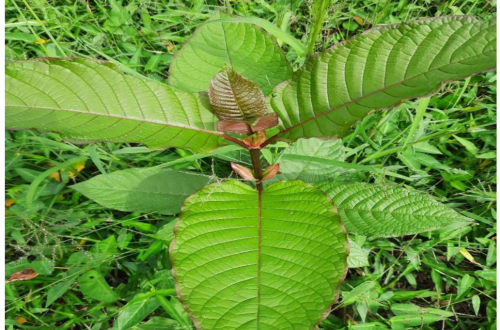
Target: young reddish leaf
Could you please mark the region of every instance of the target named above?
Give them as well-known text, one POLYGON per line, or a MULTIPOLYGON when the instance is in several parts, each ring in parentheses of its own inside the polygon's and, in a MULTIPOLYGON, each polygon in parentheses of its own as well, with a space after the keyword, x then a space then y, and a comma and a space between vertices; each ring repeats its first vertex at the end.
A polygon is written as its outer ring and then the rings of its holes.
POLYGON ((252 130, 255 131, 259 131, 267 129, 278 125, 278 115, 275 113, 271 113, 263 116, 257 119, 253 125, 252 123, 252 130))
POLYGON ((242 178, 245 180, 250 181, 255 181, 255 178, 253 172, 249 169, 241 165, 231 162, 231 166, 234 171, 242 178))
POLYGON ((262 181, 268 180, 272 178, 279 172, 280 166, 277 162, 276 164, 271 165, 263 172, 263 176, 262 181))
POLYGON ((218 130, 224 132, 234 133, 241 134, 247 134, 252 132, 252 130, 250 126, 247 122, 243 121, 236 121, 231 120, 227 121, 219 121, 218 124, 218 130))
POLYGON ((248 121, 264 116, 266 113, 266 105, 264 95, 258 86, 232 69, 224 69, 217 74, 210 83, 208 94, 210 103, 217 117, 222 120, 235 120, 239 121, 243 120, 248 121))

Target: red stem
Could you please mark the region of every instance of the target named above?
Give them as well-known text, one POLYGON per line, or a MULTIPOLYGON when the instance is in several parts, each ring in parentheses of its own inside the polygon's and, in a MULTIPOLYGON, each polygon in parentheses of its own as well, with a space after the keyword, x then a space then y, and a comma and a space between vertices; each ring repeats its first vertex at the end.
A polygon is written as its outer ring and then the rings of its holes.
POLYGON ((224 139, 225 139, 232 142, 237 144, 241 146, 246 149, 250 149, 249 148, 246 144, 239 140, 230 136, 226 135, 222 135, 224 139))
POLYGON ((279 135, 275 135, 263 142, 260 146, 256 147, 250 147, 243 142, 237 139, 230 136, 224 134, 223 137, 227 140, 237 144, 248 150, 249 150, 251 158, 253 168, 254 176, 256 180, 256 188, 260 195, 263 189, 262 184, 262 176, 263 178, 262 170, 260 162, 260 150, 266 146, 276 141, 279 135))
POLYGON ((272 143, 276 142, 276 141, 278 138, 278 134, 277 134, 264 141, 260 146, 260 148, 263 148, 272 143))
POLYGON ((252 148, 250 149, 249 149, 253 166, 254 176, 257 181, 256 182, 256 187, 258 192, 261 193, 262 191, 262 170, 260 162, 260 148, 252 148))

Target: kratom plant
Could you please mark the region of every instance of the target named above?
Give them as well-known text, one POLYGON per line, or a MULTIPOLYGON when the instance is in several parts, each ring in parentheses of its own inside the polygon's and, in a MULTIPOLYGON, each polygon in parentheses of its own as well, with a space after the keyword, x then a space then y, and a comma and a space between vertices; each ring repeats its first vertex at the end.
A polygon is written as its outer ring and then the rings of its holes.
MULTIPOLYGON (((451 226, 470 225, 470 220, 428 196, 399 186, 360 183, 350 166, 341 166, 345 158, 340 137, 372 110, 392 108, 407 100, 435 93, 443 82, 459 79, 496 68, 496 25, 494 21, 484 22, 465 16, 433 18, 374 28, 306 59, 302 67, 294 71, 276 41, 263 30, 243 19, 218 14, 201 26, 173 59, 168 84, 122 73, 118 67, 106 62, 81 59, 44 59, 6 63, 6 126, 10 129, 32 129, 61 132, 68 140, 84 142, 102 141, 140 143, 152 148, 184 148, 207 155, 216 148, 245 149, 250 153, 253 169, 237 163, 230 164, 241 180, 216 178, 165 167, 129 169, 99 176, 73 186, 77 191, 107 207, 123 211, 156 212, 168 215, 179 214, 169 252, 178 296, 197 328, 205 330, 282 329, 306 330, 315 328, 328 314, 348 269, 349 246, 347 233, 387 237, 413 234, 451 226), (261 152, 278 141, 295 142, 281 154, 280 162, 265 166, 261 152)), ((299 57, 305 54, 298 41, 284 40, 296 49, 299 57)))

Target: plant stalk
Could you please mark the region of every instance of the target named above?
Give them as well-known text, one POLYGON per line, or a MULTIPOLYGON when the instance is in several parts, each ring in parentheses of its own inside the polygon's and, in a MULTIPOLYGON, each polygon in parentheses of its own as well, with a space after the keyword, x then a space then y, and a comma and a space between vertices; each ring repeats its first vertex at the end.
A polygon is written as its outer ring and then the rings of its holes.
POLYGON ((329 8, 333 2, 332 0, 314 0, 312 4, 311 12, 312 22, 312 26, 308 36, 307 47, 307 52, 306 56, 311 55, 314 51, 316 42, 321 32, 322 27, 328 13, 329 8))
POLYGON ((262 170, 260 162, 260 148, 251 148, 250 150, 249 148, 254 174, 254 176, 257 181, 256 182, 256 188, 259 193, 262 192, 262 170))
POLYGON ((248 146, 241 141, 239 140, 224 134, 223 137, 224 139, 232 142, 241 146, 246 149, 248 149, 248 146))

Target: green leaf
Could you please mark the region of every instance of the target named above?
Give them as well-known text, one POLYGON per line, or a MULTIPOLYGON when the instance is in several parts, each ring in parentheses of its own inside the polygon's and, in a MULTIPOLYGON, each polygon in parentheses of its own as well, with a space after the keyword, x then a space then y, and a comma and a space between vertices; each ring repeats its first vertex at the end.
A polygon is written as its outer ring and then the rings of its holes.
POLYGON ((220 120, 240 120, 249 121, 265 115, 266 111, 266 107, 264 95, 258 86, 235 71, 231 69, 224 69, 213 78, 210 84, 208 93, 211 106, 220 120))
POLYGON ((394 294, 391 298, 392 301, 407 301, 416 298, 425 298, 429 297, 436 298, 439 296, 439 293, 430 291, 429 290, 411 291, 407 291, 400 290, 393 292, 394 294))
POLYGON ((140 322, 159 307, 160 305, 156 297, 150 297, 152 298, 142 300, 129 304, 122 308, 117 318, 116 322, 118 330, 125 330, 129 329, 140 322))
POLYGON ((174 238, 173 229, 175 225, 176 221, 171 221, 159 229, 155 235, 156 238, 167 242, 170 243, 173 238, 174 238))
POLYGON ((41 259, 43 260, 36 260, 31 263, 32 269, 37 273, 41 275, 49 275, 53 273, 54 267, 53 262, 45 259, 41 259))
POLYGON ((371 322, 369 323, 357 324, 352 326, 352 329, 355 330, 385 330, 389 329, 382 323, 376 322, 371 322))
POLYGON ((270 98, 270 104, 281 120, 281 139, 295 140, 301 137, 339 136, 346 132, 350 126, 375 109, 391 108, 405 100, 423 96, 436 92, 444 81, 460 79, 476 73, 493 69, 496 65, 496 20, 483 22, 464 16, 454 16, 418 20, 411 22, 374 28, 348 41, 334 46, 329 50, 309 59, 303 68, 295 72, 291 80, 277 86, 270 98))
POLYGON ((24 41, 29 43, 33 43, 37 41, 39 39, 34 35, 29 33, 17 32, 12 32, 8 33, 5 33, 5 40, 13 40, 24 41))
POLYGON ((453 224, 464 226, 470 224, 471 220, 461 215, 455 211, 438 202, 428 195, 395 186, 386 186, 362 183, 355 183, 339 185, 326 183, 320 186, 332 199, 348 232, 368 236, 378 236, 389 237, 413 234, 438 229, 453 224))
POLYGON ((489 269, 485 270, 476 271, 475 274, 480 277, 488 281, 496 282, 497 274, 496 270, 487 270, 489 269))
POLYGON ((467 151, 468 151, 472 154, 475 155, 478 153, 479 149, 471 142, 458 136, 454 135, 455 139, 464 147, 465 147, 467 151))
POLYGON ((121 211, 149 213, 154 212, 162 214, 178 214, 185 198, 208 183, 211 178, 200 174, 169 169, 156 168, 138 168, 116 171, 110 174, 96 176, 91 179, 72 186, 72 188, 107 208, 116 209, 121 211))
POLYGON ((475 315, 478 316, 481 303, 481 299, 479 295, 474 295, 471 300, 475 315))
MULTIPOLYGON (((410 181, 414 180, 412 178, 408 177, 392 172, 385 168, 381 168, 377 166, 366 165, 362 165, 358 164, 345 162, 323 158, 296 154, 292 153, 288 153, 283 155, 283 159, 296 161, 308 163, 315 163, 338 167, 338 168, 349 169, 353 170, 353 174, 355 174, 355 171, 364 172, 374 172, 383 175, 391 176, 410 181)), ((353 178, 349 172, 349 176, 338 178, 341 180, 353 181, 353 180, 357 182, 358 178, 354 177, 353 178)))
POLYGON ((282 30, 272 23, 264 19, 256 17, 235 17, 233 18, 224 18, 207 22, 207 24, 220 23, 246 23, 255 25, 260 27, 277 39, 287 44, 293 48, 296 52, 299 57, 302 57, 306 55, 306 48, 301 41, 296 39, 290 34, 282 30))
POLYGON ((452 317, 454 314, 451 312, 439 309, 431 308, 425 308, 412 304, 393 304, 390 309, 397 315, 420 314, 420 315, 429 314, 438 316, 442 316, 443 318, 452 317))
POLYGON ((475 281, 475 278, 470 276, 471 275, 465 274, 458 282, 458 287, 456 299, 457 301, 466 296, 470 291, 475 281))
POLYGON ((441 316, 435 315, 418 315, 415 314, 411 315, 402 315, 393 317, 388 320, 390 321, 392 330, 404 330, 409 329, 412 327, 421 327, 422 325, 434 323, 446 319, 441 316))
POLYGON ((372 281, 368 281, 359 285, 349 292, 344 295, 343 293, 342 306, 347 306, 361 300, 366 299, 366 297, 370 295, 371 291, 373 291, 376 283, 372 281))
POLYGON ((111 303, 117 300, 119 298, 116 294, 105 280, 100 273, 95 270, 90 270, 83 274, 78 278, 78 282, 80 287, 80 290, 86 298, 94 299, 104 303, 111 303))
POLYGON ((137 256, 137 260, 144 261, 156 255, 162 251, 163 249, 164 243, 161 241, 156 241, 149 245, 149 246, 146 250, 142 251, 138 257, 137 256))
POLYGON ((107 238, 96 243, 92 250, 95 253, 107 255, 107 256, 112 255, 117 253, 117 244, 115 235, 111 235, 107 237, 107 238))
POLYGON ((349 255, 347 260, 349 269, 350 268, 358 268, 366 266, 369 266, 368 258, 368 254, 354 241, 349 239, 349 244, 350 250, 349 255))
POLYGON ((296 155, 301 156, 306 156, 341 162, 345 161, 345 153, 343 144, 341 140, 323 140, 313 138, 309 139, 300 139, 290 147, 283 152, 280 163, 280 173, 276 177, 280 180, 300 180, 309 183, 314 184, 326 181, 345 181, 355 180, 355 171, 331 164, 320 163, 311 161, 306 158, 302 161, 291 157, 296 155))
POLYGON ((427 97, 428 98, 422 98, 422 99, 418 101, 418 105, 416 109, 416 114, 410 127, 410 130, 406 138, 402 147, 402 150, 404 150, 408 144, 412 142, 414 140, 414 136, 420 126, 421 121, 424 117, 426 110, 430 102, 431 98, 427 97))
POLYGON ((72 284, 76 281, 77 277, 76 276, 72 276, 68 278, 61 281, 50 287, 50 288, 47 293, 47 298, 45 306, 45 308, 49 307, 51 304, 61 297, 68 291, 72 284))
POLYGON ((136 329, 138 330, 172 330, 180 327, 179 323, 176 321, 171 319, 160 317, 153 317, 150 319, 145 323, 141 325, 136 329))
POLYGON ((181 217, 176 226, 175 238, 171 245, 171 257, 181 299, 191 313, 198 328, 208 330, 246 328, 303 330, 313 328, 326 314, 331 304, 336 300, 338 287, 346 272, 347 245, 345 233, 332 204, 322 192, 300 181, 280 182, 266 187, 261 194, 251 187, 237 181, 228 181, 207 186, 186 200, 181 217))
MULTIPOLYGON (((197 29, 192 37, 175 56, 170 67, 169 83, 176 88, 190 92, 207 91, 211 80, 223 67, 229 67, 246 77, 259 86, 266 95, 278 84, 292 76, 292 69, 285 56, 276 43, 261 29, 251 24, 239 23, 211 23, 202 25, 197 29)), ((210 20, 230 17, 225 14, 216 14, 210 20)))
POLYGON ((6 64, 6 127, 12 129, 36 129, 44 131, 59 131, 69 139, 87 142, 95 141, 126 142, 135 142, 144 144, 151 148, 182 147, 200 151, 208 151, 225 143, 216 129, 215 123, 217 119, 210 109, 207 95, 181 93, 164 84, 145 80, 121 73, 116 67, 108 63, 81 59, 74 60, 60 59, 12 62, 6 64))
POLYGON ((496 152, 487 152, 476 156, 476 158, 483 159, 496 159, 497 157, 496 152))
POLYGON ((366 321, 366 317, 368 313, 368 305, 366 300, 364 300, 356 303, 355 308, 363 323, 366 321))
POLYGON ((408 329, 408 327, 415 327, 433 323, 439 321, 443 320, 454 315, 452 312, 442 310, 433 308, 423 308, 416 305, 410 304, 395 304, 391 306, 391 310, 398 316, 393 317, 389 320, 391 324, 393 329, 408 329))

